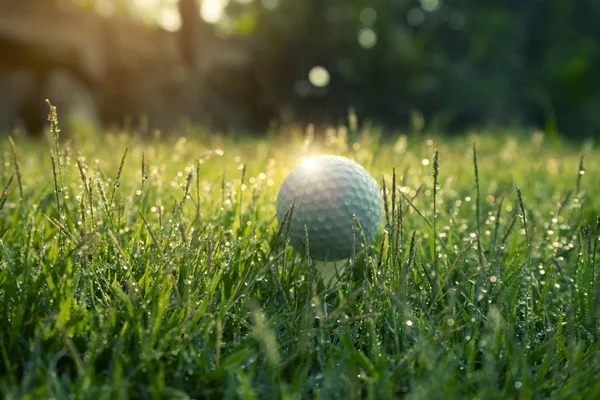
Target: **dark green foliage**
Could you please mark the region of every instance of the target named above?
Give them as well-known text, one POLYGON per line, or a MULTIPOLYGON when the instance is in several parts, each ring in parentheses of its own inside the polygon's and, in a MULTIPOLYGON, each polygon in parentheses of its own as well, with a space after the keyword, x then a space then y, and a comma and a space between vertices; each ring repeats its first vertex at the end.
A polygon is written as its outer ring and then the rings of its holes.
POLYGON ((422 115, 433 128, 460 131, 466 126, 511 126, 520 124, 535 125, 550 134, 561 132, 574 137, 600 133, 600 44, 600 3, 596 1, 544 0, 422 0, 279 0, 277 8, 267 11, 258 0, 243 7, 233 1, 229 13, 238 20, 238 33, 251 37, 264 70, 281 96, 282 105, 292 105, 298 116, 310 120, 343 118, 349 107, 355 107, 360 115, 393 125, 408 126, 422 115), (308 71, 315 65, 324 65, 331 72, 331 84, 326 88, 311 87, 300 96, 295 88, 307 79, 308 71), (376 45, 370 48, 361 47, 357 38, 363 28, 372 29, 377 36, 376 45))

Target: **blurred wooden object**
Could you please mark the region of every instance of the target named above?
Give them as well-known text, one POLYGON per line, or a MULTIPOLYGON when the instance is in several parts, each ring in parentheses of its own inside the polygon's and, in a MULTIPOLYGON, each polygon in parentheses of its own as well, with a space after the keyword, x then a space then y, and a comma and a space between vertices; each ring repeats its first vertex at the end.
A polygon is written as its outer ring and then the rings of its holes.
POLYGON ((251 49, 244 41, 217 37, 209 26, 200 19, 198 5, 195 0, 181 0, 179 5, 183 26, 175 33, 135 23, 123 16, 102 17, 66 2, 34 0, 0 0, 0 107, 10 111, 0 114, 0 132, 19 122, 31 133, 39 135, 46 123, 45 98, 50 98, 59 108, 59 113, 81 112, 81 103, 89 104, 83 113, 107 125, 122 125, 124 121, 145 121, 144 125, 155 128, 176 129, 183 116, 192 121, 213 123, 218 126, 252 119, 257 113, 251 110, 256 102, 252 100, 261 90, 254 72, 251 49), (22 82, 15 83, 16 76, 22 82), (16 90, 26 93, 10 93, 16 90))

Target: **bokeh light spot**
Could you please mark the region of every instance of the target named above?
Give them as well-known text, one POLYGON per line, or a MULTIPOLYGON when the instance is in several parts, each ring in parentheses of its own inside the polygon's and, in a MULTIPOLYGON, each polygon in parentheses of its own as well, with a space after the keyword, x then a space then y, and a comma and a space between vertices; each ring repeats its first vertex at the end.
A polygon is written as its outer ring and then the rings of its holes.
POLYGON ((370 28, 364 28, 359 31, 358 36, 358 41, 361 47, 367 49, 371 48, 375 46, 377 42, 377 36, 375 32, 370 28))
POLYGON ((223 15, 225 7, 229 4, 229 0, 211 0, 207 1, 203 1, 201 8, 201 15, 204 20, 209 23, 215 23, 219 21, 223 15))
POLYGON ((418 8, 412 8, 407 14, 407 20, 408 24, 414 27, 417 27, 421 25, 424 21, 425 16, 422 10, 418 8))
POLYGON ((440 0, 421 0, 421 7, 424 11, 429 12, 433 12, 438 10, 440 6, 441 5, 440 0))
POLYGON ((309 82, 305 80, 298 80, 300 81, 296 81, 294 85, 294 89, 295 93, 302 97, 306 97, 310 94, 311 90, 311 87, 309 82))
POLYGON ((319 87, 324 87, 328 85, 330 80, 330 75, 328 70, 321 66, 314 66, 309 73, 309 80, 314 86, 319 87))
POLYGON ((180 29, 182 24, 180 15, 178 10, 175 6, 173 7, 169 7, 163 8, 157 16, 157 23, 164 29, 171 32, 175 32, 180 29))
POLYGON ((377 14, 376 10, 370 7, 367 7, 362 10, 360 14, 360 20, 362 24, 369 26, 371 26, 376 22, 377 18, 377 14))

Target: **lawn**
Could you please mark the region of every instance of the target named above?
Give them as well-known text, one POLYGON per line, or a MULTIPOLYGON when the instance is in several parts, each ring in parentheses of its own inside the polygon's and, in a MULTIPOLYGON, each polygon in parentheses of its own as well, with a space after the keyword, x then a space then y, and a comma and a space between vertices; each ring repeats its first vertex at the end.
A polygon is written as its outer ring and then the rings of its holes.
POLYGON ((600 398, 600 228, 600 151, 595 143, 549 139, 540 133, 499 131, 453 137, 413 134, 381 138, 376 129, 339 127, 318 136, 290 127, 261 139, 227 137, 194 131, 143 140, 137 135, 86 132, 37 142, 21 136, 0 138, 0 391, 2 398, 112 399, 116 398, 367 399, 403 398, 417 399, 600 398), (386 199, 384 220, 375 240, 350 259, 336 286, 323 281, 313 260, 290 249, 274 215, 278 186, 302 157, 324 153, 344 155, 361 163, 378 181, 386 199))

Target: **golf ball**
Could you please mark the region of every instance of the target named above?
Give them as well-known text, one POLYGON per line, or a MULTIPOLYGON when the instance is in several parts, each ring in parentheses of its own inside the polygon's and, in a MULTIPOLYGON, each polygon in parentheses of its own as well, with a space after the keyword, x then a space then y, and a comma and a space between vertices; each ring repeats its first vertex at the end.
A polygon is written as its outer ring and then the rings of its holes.
POLYGON ((382 198, 376 181, 363 167, 354 161, 340 156, 325 155, 306 160, 293 170, 284 181, 279 191, 276 208, 278 221, 282 224, 289 208, 294 205, 289 230, 290 243, 297 251, 306 252, 306 243, 308 237, 308 252, 313 259, 321 261, 334 261, 348 258, 360 248, 361 240, 353 215, 357 217, 367 242, 372 240, 380 224, 382 216, 382 198))

